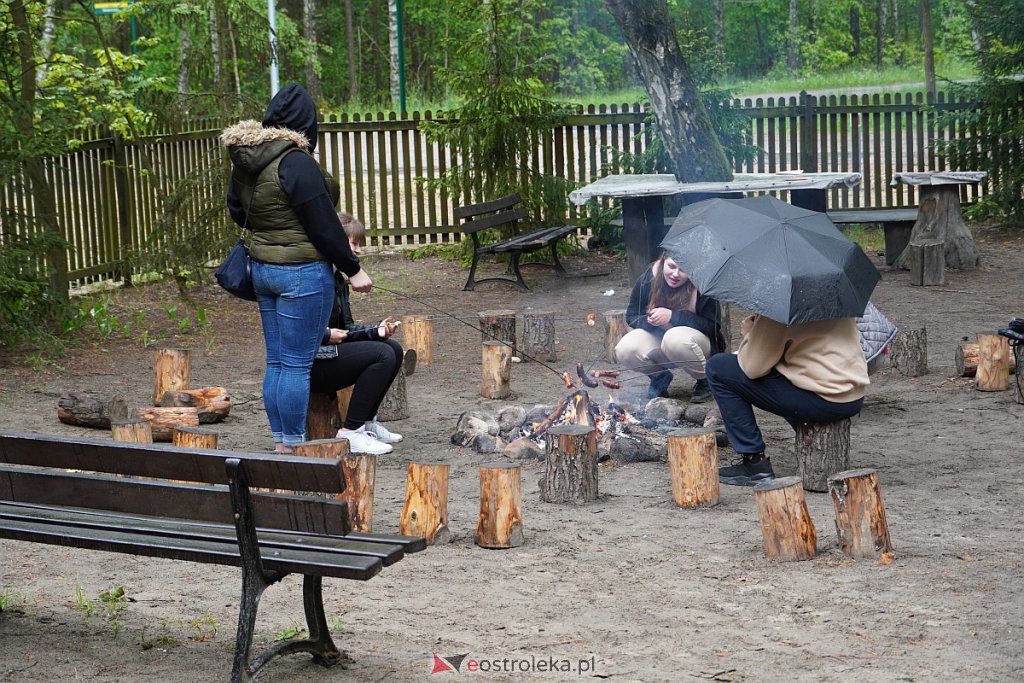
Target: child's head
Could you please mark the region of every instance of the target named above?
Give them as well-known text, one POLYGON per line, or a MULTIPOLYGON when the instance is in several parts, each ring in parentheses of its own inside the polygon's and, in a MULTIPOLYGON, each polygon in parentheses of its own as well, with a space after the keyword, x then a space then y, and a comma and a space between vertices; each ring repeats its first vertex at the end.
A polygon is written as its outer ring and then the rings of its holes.
POLYGON ((343 227, 353 252, 360 251, 366 240, 366 230, 363 223, 347 212, 339 211, 338 217, 343 227))

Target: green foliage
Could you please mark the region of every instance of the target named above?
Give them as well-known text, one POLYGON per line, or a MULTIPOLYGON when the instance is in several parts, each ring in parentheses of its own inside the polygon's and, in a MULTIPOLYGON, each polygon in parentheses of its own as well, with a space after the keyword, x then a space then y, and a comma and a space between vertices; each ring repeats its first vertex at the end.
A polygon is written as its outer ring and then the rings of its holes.
POLYGON ((216 636, 218 629, 216 618, 209 614, 206 614, 201 617, 191 620, 189 624, 191 632, 189 637, 193 640, 203 642, 211 640, 216 636))
POLYGON ((0 612, 9 611, 13 608, 24 602, 24 596, 18 593, 16 593, 7 587, 0 587, 0 612))
MULTIPOLYGON (((52 349, 60 347, 60 341, 55 335, 71 312, 66 302, 50 295, 48 273, 44 264, 44 257, 54 245, 67 246, 64 240, 47 232, 32 233, 25 235, 4 230, 0 235, 0 347, 14 347, 26 342, 52 349)), ((14 230, 13 222, 0 221, 14 230)))
POLYGON ((86 619, 95 615, 100 616, 109 624, 116 639, 122 628, 120 617, 122 613, 133 600, 127 596, 123 587, 112 588, 102 592, 94 599, 87 598, 80 584, 76 584, 75 591, 74 608, 82 613, 86 619))

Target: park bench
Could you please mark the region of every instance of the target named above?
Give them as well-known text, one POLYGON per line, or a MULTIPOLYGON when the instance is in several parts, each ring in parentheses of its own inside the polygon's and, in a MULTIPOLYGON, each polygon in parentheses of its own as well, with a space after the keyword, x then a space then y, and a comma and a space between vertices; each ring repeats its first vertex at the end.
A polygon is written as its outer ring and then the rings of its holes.
POLYGON ((829 210, 827 214, 835 225, 850 224, 881 224, 884 236, 885 265, 892 265, 900 255, 909 243, 913 227, 919 210, 915 207, 907 208, 866 208, 829 210))
POLYGON ((550 247, 552 264, 527 264, 551 267, 562 273, 566 273, 557 255, 557 242, 576 231, 578 226, 561 226, 540 228, 524 234, 519 233, 518 222, 528 215, 518 192, 490 201, 456 208, 454 214, 457 220, 463 221, 460 226, 463 233, 469 235, 473 242, 473 254, 471 267, 464 290, 473 290, 476 283, 488 281, 504 281, 516 283, 523 291, 529 290, 520 271, 520 259, 522 255, 550 247), (493 277, 474 279, 480 256, 493 255, 509 255, 508 271, 516 277, 493 277), (482 231, 493 228, 510 230, 511 236, 484 245, 479 237, 482 231))
POLYGON ((418 537, 350 533, 347 502, 297 493, 338 494, 346 489, 340 459, 254 454, 0 432, 0 538, 203 563, 236 566, 242 569, 242 593, 231 681, 248 681, 275 656, 308 651, 319 665, 330 666, 342 658, 329 633, 322 602, 322 577, 367 580, 408 553, 424 549, 426 541, 418 537), (255 658, 249 658, 260 596, 267 587, 291 573, 303 574, 303 603, 309 638, 279 642, 255 658), (278 490, 277 494, 257 491, 254 487, 278 490))

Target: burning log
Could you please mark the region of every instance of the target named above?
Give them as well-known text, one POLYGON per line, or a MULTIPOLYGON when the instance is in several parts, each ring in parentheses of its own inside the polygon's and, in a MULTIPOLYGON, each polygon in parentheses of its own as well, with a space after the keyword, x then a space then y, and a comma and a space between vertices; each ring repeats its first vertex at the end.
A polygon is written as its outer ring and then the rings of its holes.
POLYGON ((482 342, 495 341, 504 342, 514 355, 516 342, 516 312, 511 310, 490 310, 477 313, 482 336, 482 342))
POLYGON ((981 391, 1003 391, 1010 388, 1009 371, 1009 365, 1011 354, 1008 338, 1000 335, 996 332, 978 332, 978 362, 976 376, 976 388, 981 391))
POLYGON ((554 312, 546 311, 544 312, 523 313, 522 350, 523 360, 556 361, 554 312))
POLYGON ((57 416, 62 423, 77 426, 110 429, 112 420, 122 420, 128 418, 131 412, 124 398, 118 395, 112 396, 104 396, 94 391, 82 391, 64 394, 58 399, 57 416))
POLYGON ((668 458, 671 480, 673 499, 679 507, 715 506, 719 501, 720 489, 718 475, 718 456, 714 429, 697 429, 677 430, 669 433, 667 437, 668 458))
POLYGON ((522 505, 522 494, 520 466, 500 462, 480 465, 480 510, 474 543, 485 548, 508 548, 522 545, 524 541, 521 509, 522 505))
POLYGON ((578 504, 596 500, 598 495, 597 443, 596 430, 592 425, 563 424, 552 427, 546 431, 545 471, 540 481, 540 496, 543 501, 554 503, 573 503, 578 504))
POLYGON ((206 387, 192 390, 166 391, 158 403, 162 407, 194 407, 198 409, 200 424, 207 424, 221 421, 229 414, 232 406, 227 389, 223 387, 206 387))
POLYGON ((151 426, 149 421, 141 418, 130 418, 132 419, 115 420, 111 421, 110 427, 112 440, 121 442, 140 443, 153 443, 154 440, 151 426))
POLYGON ((449 543, 452 539, 448 524, 448 484, 451 465, 443 464, 409 463, 407 469, 407 481, 405 502, 400 516, 399 529, 401 534, 407 536, 424 536, 428 545, 449 543))
POLYGON ((604 312, 605 345, 607 361, 614 363, 618 362, 615 353, 615 348, 621 338, 632 329, 627 322, 625 309, 616 309, 604 312))
POLYGON ((784 477, 757 484, 754 488, 754 495, 759 515, 766 556, 784 561, 806 560, 814 557, 816 550, 816 530, 809 514, 800 478, 796 477, 784 477))
POLYGON ((153 403, 158 405, 166 391, 175 391, 187 389, 190 381, 190 365, 189 350, 169 348, 155 350, 153 354, 154 388, 153 403))
POLYGON ((511 394, 510 381, 512 348, 498 341, 491 340, 482 343, 482 374, 480 395, 489 399, 505 399, 511 394))
POLYGON ((182 447, 193 448, 216 449, 218 445, 218 434, 213 431, 196 427, 176 427, 172 433, 172 445, 182 447))
POLYGON ((153 442, 171 442, 173 437, 173 429, 180 427, 198 427, 199 423, 198 409, 193 407, 145 407, 136 409, 136 417, 148 420, 151 425, 153 442))
POLYGON ((409 315, 402 318, 403 328, 403 344, 405 348, 415 350, 417 363, 428 364, 433 363, 432 320, 426 315, 409 315))
POLYGON ((378 409, 377 418, 381 421, 391 421, 409 418, 406 378, 404 366, 399 369, 394 381, 385 395, 378 409))
POLYGON ((892 551, 892 547, 877 475, 874 469, 860 469, 840 472, 829 478, 828 487, 834 506, 839 544, 842 551, 853 558, 877 558, 881 555, 892 551))

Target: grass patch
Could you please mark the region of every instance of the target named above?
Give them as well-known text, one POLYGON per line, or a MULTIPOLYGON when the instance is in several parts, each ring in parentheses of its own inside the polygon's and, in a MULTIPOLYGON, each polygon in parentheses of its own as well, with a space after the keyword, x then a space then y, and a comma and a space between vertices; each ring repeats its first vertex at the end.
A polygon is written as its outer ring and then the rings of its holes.
POLYGON ((849 224, 841 227, 840 230, 847 238, 856 243, 867 253, 874 251, 884 251, 884 231, 878 226, 874 224, 849 224))

